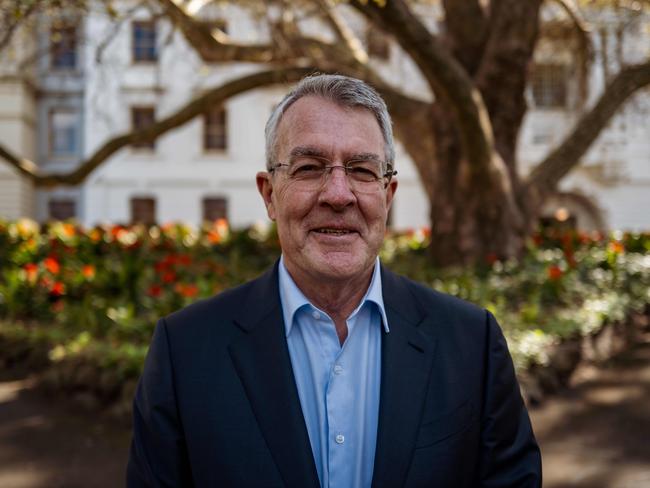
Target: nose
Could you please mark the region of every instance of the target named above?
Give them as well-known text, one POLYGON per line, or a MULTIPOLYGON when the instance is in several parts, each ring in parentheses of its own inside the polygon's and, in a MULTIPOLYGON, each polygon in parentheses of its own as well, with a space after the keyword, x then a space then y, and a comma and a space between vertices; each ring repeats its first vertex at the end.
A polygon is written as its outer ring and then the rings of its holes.
POLYGON ((352 204, 356 201, 356 197, 350 186, 350 184, 344 166, 333 166, 330 171, 319 194, 319 203, 330 206, 335 209, 342 209, 352 204))

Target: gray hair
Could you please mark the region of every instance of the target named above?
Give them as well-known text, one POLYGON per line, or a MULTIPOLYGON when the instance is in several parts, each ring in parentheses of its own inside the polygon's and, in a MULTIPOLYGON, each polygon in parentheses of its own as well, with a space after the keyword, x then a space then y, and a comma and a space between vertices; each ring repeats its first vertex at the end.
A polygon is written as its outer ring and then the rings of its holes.
POLYGON ((344 107, 364 108, 372 112, 378 123, 385 142, 384 154, 385 162, 393 166, 395 155, 391 119, 384 101, 378 93, 370 86, 361 80, 341 75, 318 74, 303 78, 291 92, 286 95, 273 111, 266 125, 265 131, 266 145, 266 164, 267 170, 271 169, 277 156, 277 148, 278 128, 283 115, 290 106, 302 97, 313 95, 321 97, 334 102, 344 107))

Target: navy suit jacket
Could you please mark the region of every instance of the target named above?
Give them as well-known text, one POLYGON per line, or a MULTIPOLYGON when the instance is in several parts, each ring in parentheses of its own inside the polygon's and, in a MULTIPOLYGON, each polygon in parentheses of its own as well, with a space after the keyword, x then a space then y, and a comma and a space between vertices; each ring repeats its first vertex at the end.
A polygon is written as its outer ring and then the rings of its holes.
MULTIPOLYGON (((127 470, 128 487, 319 487, 319 482, 288 353, 278 288, 277 266, 254 281, 192 305, 161 320, 157 325, 134 400, 133 440, 127 470)), ((541 458, 519 390, 508 349, 499 327, 490 313, 382 269, 383 295, 391 332, 382 336, 381 388, 378 433, 372 486, 376 488, 415 487, 456 488, 541 486, 541 458)))

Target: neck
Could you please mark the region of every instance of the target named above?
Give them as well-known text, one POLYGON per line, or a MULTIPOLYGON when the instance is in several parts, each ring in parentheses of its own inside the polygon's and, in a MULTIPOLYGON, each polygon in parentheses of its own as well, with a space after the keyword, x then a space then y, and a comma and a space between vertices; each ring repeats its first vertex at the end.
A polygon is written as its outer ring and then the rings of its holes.
POLYGON ((325 280, 303 273, 285 261, 285 265, 291 277, 301 291, 311 303, 329 315, 335 323, 337 333, 342 344, 347 336, 347 327, 346 320, 359 304, 369 287, 374 269, 374 264, 365 272, 352 278, 341 280, 325 280))

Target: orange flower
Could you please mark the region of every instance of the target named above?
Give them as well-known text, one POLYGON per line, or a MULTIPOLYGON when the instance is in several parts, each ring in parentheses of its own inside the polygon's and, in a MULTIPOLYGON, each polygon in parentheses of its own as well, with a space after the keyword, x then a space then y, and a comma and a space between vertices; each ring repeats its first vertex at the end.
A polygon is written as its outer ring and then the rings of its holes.
POLYGON ((219 233, 222 234, 226 233, 228 231, 229 227, 227 219, 223 218, 222 218, 215 220, 214 226, 219 233))
POLYGON ((47 270, 52 274, 58 274, 60 270, 60 266, 58 262, 55 258, 51 257, 49 257, 44 260, 44 265, 47 270))
POLYGON ((550 280, 555 281, 559 280, 562 276, 563 273, 560 267, 556 265, 552 265, 547 268, 547 273, 550 280))
POLYGON ((212 230, 211 230, 207 233, 207 237, 210 244, 217 244, 221 241, 221 237, 218 232, 216 232, 212 230))
POLYGON ((83 266, 81 271, 83 276, 87 279, 93 279, 96 273, 96 271, 95 266, 91 264, 88 264, 83 266))
POLYGON ((69 223, 63 223, 62 228, 63 234, 67 237, 71 237, 75 235, 75 226, 69 223))
POLYGON ((609 243, 608 249, 612 252, 616 254, 620 254, 624 253, 625 249, 622 243, 618 241, 613 241, 609 243))
POLYGON ((190 284, 178 283, 175 287, 176 292, 185 297, 190 298, 195 297, 198 293, 198 287, 194 284, 190 284))
POLYGON ((90 239, 94 242, 99 242, 102 238, 102 231, 96 228, 95 228, 90 231, 89 235, 90 239))
POLYGON ((29 263, 24 266, 24 269, 26 273, 27 280, 33 283, 37 280, 36 279, 38 272, 38 265, 37 265, 33 263, 29 263))
POLYGON ((63 282, 57 281, 52 284, 52 286, 50 290, 50 294, 54 296, 60 296, 64 294, 65 292, 65 285, 63 282))

